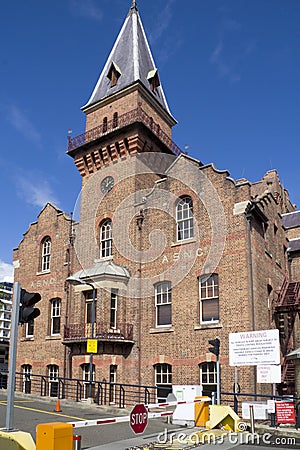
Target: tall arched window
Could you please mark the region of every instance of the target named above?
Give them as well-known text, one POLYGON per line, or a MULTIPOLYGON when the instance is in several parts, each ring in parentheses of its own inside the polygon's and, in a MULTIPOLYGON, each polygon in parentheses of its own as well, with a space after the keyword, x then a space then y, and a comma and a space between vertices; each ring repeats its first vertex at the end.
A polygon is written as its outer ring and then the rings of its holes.
POLYGON ((31 393, 31 380, 32 366, 28 364, 25 364, 21 366, 23 376, 22 377, 22 392, 29 394, 31 393))
POLYGON ((200 384, 202 387, 203 391, 203 395, 209 395, 213 392, 216 392, 217 388, 217 380, 216 363, 214 362, 206 362, 199 365, 200 373, 200 384))
POLYGON ((51 238, 48 236, 44 238, 41 245, 41 270, 42 272, 46 272, 50 271, 50 267, 51 247, 51 238))
POLYGON ((100 257, 103 258, 108 257, 112 255, 112 223, 110 219, 105 219, 107 220, 103 221, 100 227, 100 257))
POLYGON ((179 201, 177 205, 176 212, 177 234, 177 240, 179 241, 189 239, 194 236, 193 217, 193 203, 191 197, 187 196, 183 196, 179 201))
POLYGON ((154 366, 155 372, 155 384, 157 388, 157 400, 159 403, 165 401, 168 395, 168 394, 172 392, 172 366, 168 364, 157 364, 154 366))
POLYGON ((59 392, 58 391, 59 386, 58 381, 59 372, 59 368, 56 364, 52 364, 46 367, 48 367, 48 382, 49 386, 48 387, 49 396, 52 397, 58 397, 59 392))

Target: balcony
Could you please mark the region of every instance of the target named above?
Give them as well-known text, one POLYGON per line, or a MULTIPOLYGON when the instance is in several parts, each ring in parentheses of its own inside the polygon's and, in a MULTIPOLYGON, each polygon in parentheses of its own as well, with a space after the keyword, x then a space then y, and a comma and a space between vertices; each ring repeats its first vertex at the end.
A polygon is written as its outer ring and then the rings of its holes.
POLYGON ((176 157, 182 153, 181 149, 177 146, 167 134, 160 128, 159 124, 155 123, 152 117, 151 117, 140 107, 137 108, 119 116, 117 120, 113 119, 88 131, 72 138, 68 136, 68 153, 86 144, 88 144, 111 132, 136 122, 141 122, 157 136, 176 157))
MULTIPOLYGON (((104 342, 133 343, 133 325, 126 323, 118 323, 115 327, 111 327, 109 323, 97 322, 94 329, 94 339, 104 342)), ((87 342, 86 341, 91 338, 91 323, 81 323, 79 324, 70 324, 64 327, 64 337, 63 342, 66 344, 87 342)))

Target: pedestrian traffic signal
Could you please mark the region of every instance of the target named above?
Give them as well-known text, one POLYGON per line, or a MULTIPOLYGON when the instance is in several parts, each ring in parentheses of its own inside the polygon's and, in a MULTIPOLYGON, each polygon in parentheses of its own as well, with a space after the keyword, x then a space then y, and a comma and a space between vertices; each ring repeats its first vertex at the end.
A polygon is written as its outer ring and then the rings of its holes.
POLYGON ((35 307, 35 304, 41 300, 41 295, 38 293, 30 293, 25 290, 26 289, 21 289, 20 301, 19 318, 19 324, 22 324, 27 323, 33 320, 40 315, 40 311, 39 309, 35 307))
POLYGON ((215 339, 211 340, 208 341, 210 345, 212 345, 213 346, 209 348, 209 351, 214 354, 218 357, 220 353, 220 340, 217 336, 215 339))

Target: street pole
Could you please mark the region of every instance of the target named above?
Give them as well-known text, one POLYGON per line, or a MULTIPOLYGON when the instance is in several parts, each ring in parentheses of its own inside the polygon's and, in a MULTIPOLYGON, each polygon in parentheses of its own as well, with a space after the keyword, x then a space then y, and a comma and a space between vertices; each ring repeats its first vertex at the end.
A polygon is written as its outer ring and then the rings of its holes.
POLYGON ((220 382, 221 384, 220 375, 220 357, 221 356, 217 355, 216 366, 217 384, 217 405, 220 405, 220 382))
POLYGON ((12 317, 10 334, 9 363, 8 387, 7 394, 6 422, 6 427, 5 431, 13 431, 14 429, 13 425, 14 417, 14 405, 15 383, 16 361, 18 334, 19 312, 20 307, 21 291, 21 286, 19 282, 15 282, 13 292, 13 302, 12 317))

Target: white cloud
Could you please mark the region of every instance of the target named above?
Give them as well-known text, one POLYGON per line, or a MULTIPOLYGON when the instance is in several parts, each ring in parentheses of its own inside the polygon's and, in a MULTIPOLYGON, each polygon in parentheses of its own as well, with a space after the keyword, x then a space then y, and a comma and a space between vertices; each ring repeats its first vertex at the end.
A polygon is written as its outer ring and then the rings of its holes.
POLYGON ((216 46, 211 54, 210 58, 210 62, 216 66, 220 76, 228 78, 231 82, 235 82, 240 81, 241 77, 239 73, 236 70, 234 62, 227 60, 224 54, 224 43, 221 39, 216 46))
POLYGON ((163 17, 163 20, 159 20, 156 22, 156 26, 155 28, 150 35, 150 40, 153 45, 161 36, 166 29, 168 29, 170 23, 172 19, 173 14, 172 10, 172 6, 175 0, 168 0, 165 6, 161 12, 160 11, 160 16, 163 17))
POLYGON ((14 273, 13 265, 11 264, 5 263, 4 261, 0 260, 0 282, 13 282, 13 271, 14 273))
POLYGON ((17 178, 17 187, 19 196, 25 200, 29 204, 43 208, 48 201, 58 206, 59 205, 59 201, 54 195, 51 187, 46 179, 39 178, 36 174, 28 179, 29 175, 27 172, 26 177, 20 173, 17 178))
POLYGON ((12 104, 7 107, 7 116, 8 120, 13 127, 21 134, 26 138, 38 145, 42 144, 41 143, 41 135, 27 116, 25 112, 15 105, 12 104))
POLYGON ((70 8, 73 15, 87 18, 95 20, 102 20, 103 15, 102 11, 98 8, 94 0, 70 0, 70 8))

